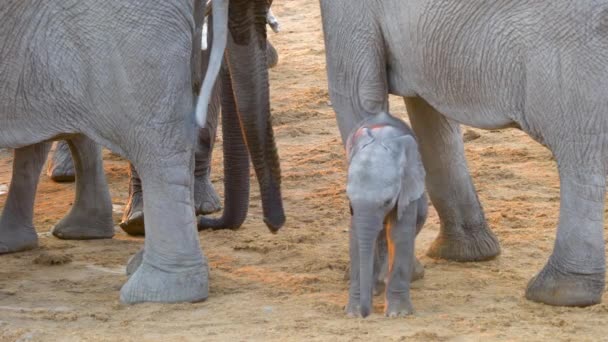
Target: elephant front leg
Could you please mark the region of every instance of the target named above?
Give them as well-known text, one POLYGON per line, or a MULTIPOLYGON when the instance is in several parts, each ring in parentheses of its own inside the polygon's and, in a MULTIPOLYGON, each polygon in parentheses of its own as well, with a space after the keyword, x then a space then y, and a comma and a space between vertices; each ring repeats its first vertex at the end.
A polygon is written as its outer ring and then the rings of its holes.
MULTIPOLYGON (((206 260, 201 252, 196 226, 192 189, 194 180, 193 173, 193 152, 163 151, 162 156, 171 156, 163 160, 157 160, 153 162, 136 164, 142 180, 144 190, 144 210, 146 214, 146 236, 143 257, 141 263, 134 272, 121 290, 121 301, 128 303, 151 302, 194 302, 206 299, 208 295, 208 268, 206 260)), ((152 156, 159 151, 150 150, 142 155, 152 156)))
POLYGON ((551 305, 566 306, 586 306, 600 303, 605 284, 605 251, 603 234, 605 183, 605 173, 601 167, 593 168, 586 167, 581 163, 572 164, 573 154, 562 159, 556 155, 559 167, 560 183, 560 212, 558 230, 553 252, 544 268, 529 282, 526 294, 527 299, 551 305))
POLYGON ((45 162, 52 143, 41 143, 14 150, 14 155, 12 177, 7 199, 0 220, 0 254, 17 252, 36 248, 38 244, 38 239, 36 231, 33 224, 33 211, 36 191, 43 165, 45 162))
POLYGON ((80 135, 68 140, 69 146, 74 163, 76 174, 76 193, 74 203, 69 213, 52 230, 53 235, 61 239, 72 239, 79 240, 112 238, 114 234, 114 226, 112 214, 112 204, 103 166, 101 147, 87 137, 80 135))
POLYGON ((406 98, 405 102, 412 126, 419 140, 420 151, 427 174, 426 184, 431 200, 437 211, 441 221, 440 233, 430 248, 427 254, 434 258, 441 258, 458 261, 479 261, 493 258, 500 254, 500 248, 497 238, 489 228, 470 176, 464 154, 464 148, 459 125, 447 119, 421 98, 406 98))
POLYGON ((47 175, 55 182, 75 182, 75 172, 74 165, 68 143, 62 140, 55 143, 55 149, 53 153, 47 169, 47 175))

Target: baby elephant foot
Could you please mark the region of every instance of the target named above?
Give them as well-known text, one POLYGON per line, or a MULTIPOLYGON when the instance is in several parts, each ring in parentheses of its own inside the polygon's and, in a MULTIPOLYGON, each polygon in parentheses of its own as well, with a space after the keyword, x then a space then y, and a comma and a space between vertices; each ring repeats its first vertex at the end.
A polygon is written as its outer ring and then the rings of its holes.
POLYGON ((347 317, 352 318, 358 318, 362 317, 361 312, 361 307, 359 303, 359 301, 353 301, 349 300, 349 302, 346 307, 345 309, 345 313, 347 317))
POLYGON ((0 254, 6 254, 24 251, 36 248, 38 245, 38 239, 37 234, 34 228, 24 227, 14 229, 0 229, 0 254))
POLYGON ((442 229, 439 235, 433 243, 427 253, 429 257, 437 259, 444 259, 462 262, 468 262, 489 260, 494 258, 500 254, 500 246, 498 240, 491 230, 484 224, 477 229, 469 229, 465 230, 459 227, 452 229, 442 229), (447 231, 450 233, 443 232, 447 231))
POLYGON ((219 197, 212 184, 207 176, 196 177, 194 189, 195 205, 195 209, 196 215, 206 215, 218 212, 222 209, 221 205, 221 201, 219 197))
POLYGON ((59 141, 50 161, 47 171, 47 175, 55 182, 75 182, 75 170, 69 146, 66 141, 59 141))
POLYGON ((59 239, 74 240, 111 239, 114 235, 114 224, 112 220, 111 212, 104 214, 92 212, 94 213, 83 212, 79 210, 72 211, 52 229, 52 234, 59 239), (98 219, 92 219, 96 217, 98 219))
MULTIPOLYGON (((422 263, 416 257, 415 259, 411 278, 411 282, 413 282, 424 278, 425 273, 425 269, 422 263)), ((386 285, 384 280, 377 280, 374 286, 374 296, 380 295, 384 293, 386 289, 386 285)))
POLYGON ((208 267, 205 261, 199 265, 185 269, 176 269, 164 270, 153 266, 143 261, 122 288, 120 298, 123 303, 132 304, 146 302, 162 302, 166 303, 187 302, 197 302, 205 300, 208 296, 208 267))
POLYGON ((605 282, 605 274, 578 274, 568 273, 561 270, 554 266, 549 262, 539 273, 530 280, 526 292, 526 298, 533 301, 556 306, 577 306, 581 307, 599 304, 604 290, 605 282))
POLYGON ((119 225, 127 234, 135 236, 141 236, 145 235, 144 213, 143 210, 143 195, 141 191, 138 191, 131 194, 131 197, 124 212, 123 216, 123 220, 119 225))
POLYGON ((413 314, 413 307, 410 300, 408 295, 408 298, 402 298, 388 299, 387 308, 386 306, 385 315, 388 317, 394 318, 397 317, 402 317, 407 316, 413 314))

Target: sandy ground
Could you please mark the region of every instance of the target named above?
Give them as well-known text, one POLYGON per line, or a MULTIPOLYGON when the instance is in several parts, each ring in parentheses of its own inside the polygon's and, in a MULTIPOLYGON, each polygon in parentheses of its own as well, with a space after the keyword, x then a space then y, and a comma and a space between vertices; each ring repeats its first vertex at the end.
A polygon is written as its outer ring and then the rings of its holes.
MULTIPOLYGON (((100 241, 60 241, 47 233, 68 210, 73 199, 73 184, 55 184, 43 175, 37 198, 36 223, 40 238, 40 249, 0 257, 0 340, 5 341, 174 341, 240 341, 259 340, 354 341, 359 340, 418 341, 565 340, 588 341, 608 340, 608 302, 589 308, 555 308, 527 301, 522 297, 528 279, 543 266, 553 247, 559 202, 559 184, 551 153, 519 131, 478 131, 479 137, 466 143, 466 151, 473 178, 490 223, 500 240, 504 252, 496 260, 480 263, 460 263, 429 259, 424 253, 438 232, 439 221, 433 209, 415 248, 426 268, 426 278, 413 284, 412 298, 416 314, 399 320, 382 317, 383 298, 375 298, 374 314, 368 319, 347 319, 342 312, 347 298, 347 284, 343 277, 348 263, 347 249, 349 215, 345 192, 344 156, 327 93, 323 46, 318 2, 309 0, 276 1, 274 10, 283 27, 283 33, 270 36, 280 53, 280 65, 271 72, 273 114, 282 163, 287 224, 278 236, 270 234, 262 222, 258 191, 254 190, 252 207, 244 228, 238 231, 201 232, 200 240, 211 266, 211 290, 209 299, 204 303, 167 305, 149 304, 126 306, 118 302, 118 291, 126 279, 123 268, 128 258, 142 246, 143 240, 117 232, 115 239, 100 241), (41 257, 54 256, 58 265, 39 264, 41 257)), ((127 193, 127 163, 106 153, 106 166, 118 223, 127 193)), ((10 152, 0 153, 0 207, 5 199, 3 187, 10 181, 10 152)), ((221 193, 221 153, 214 154, 214 182, 221 193)), ((405 119, 406 115, 401 99, 392 98, 392 111, 405 119)))

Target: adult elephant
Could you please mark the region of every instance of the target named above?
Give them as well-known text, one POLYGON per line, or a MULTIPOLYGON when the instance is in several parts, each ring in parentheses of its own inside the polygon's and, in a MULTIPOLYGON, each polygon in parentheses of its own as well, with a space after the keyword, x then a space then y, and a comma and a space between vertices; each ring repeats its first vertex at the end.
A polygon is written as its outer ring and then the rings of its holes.
MULTIPOLYGON (((0 253, 14 252, 35 247, 37 238, 31 219, 37 180, 48 151, 48 140, 68 138, 74 151, 77 176, 77 195, 71 214, 78 208, 97 208, 110 199, 102 172, 96 173, 103 181, 101 189, 94 186, 96 182, 84 182, 92 161, 100 161, 98 144, 105 146, 131 160, 140 172, 144 189, 144 203, 149 221, 142 263, 121 290, 121 301, 128 303, 150 301, 171 302, 203 300, 208 296, 208 268, 199 243, 193 206, 194 130, 192 113, 202 76, 200 68, 200 31, 203 19, 201 1, 104 1, 56 1, 43 4, 20 0, 11 1, 0 9, 2 45, 0 52, 0 146, 15 148, 14 175, 0 223, 0 253)), ((260 183, 266 223, 274 232, 284 224, 276 148, 269 121, 268 80, 264 55, 266 38, 264 20, 268 5, 265 1, 235 1, 214 0, 215 36, 209 70, 204 80, 198 103, 208 103, 211 89, 220 66, 227 35, 236 36, 241 60, 250 61, 231 74, 250 73, 257 91, 244 104, 265 102, 266 116, 254 112, 242 121, 246 139, 260 183)), ((93 222, 106 213, 84 218, 93 222)), ((87 225, 76 225, 84 232, 87 225)), ((205 116, 197 109, 197 118, 205 116)))
MULTIPOLYGON (((194 199, 196 215, 207 215, 221 210, 219 197, 210 181, 210 163, 215 140, 220 107, 224 108, 223 113, 224 158, 226 166, 224 170, 224 184, 226 191, 225 210, 221 218, 215 219, 202 217, 199 221, 199 229, 210 228, 218 229, 227 228, 239 228, 245 220, 249 202, 249 155, 241 131, 238 112, 231 83, 240 81, 232 78, 225 62, 209 105, 205 128, 199 129, 195 155, 194 182, 194 199), (222 106, 220 101, 225 102, 222 106)), ((120 227, 130 235, 145 235, 143 200, 141 180, 135 168, 130 164, 129 198, 120 227)), ((56 142, 55 152, 51 156, 47 173, 50 178, 57 182, 70 182, 75 180, 75 172, 67 141, 56 142)), ((271 42, 267 41, 266 55, 268 68, 272 68, 278 64, 278 55, 271 42)), ((279 32, 279 23, 269 10, 267 23, 275 32, 279 32)), ((209 61, 209 49, 203 48, 201 63, 203 72, 206 72, 209 61)), ((203 47, 211 45, 213 29, 209 29, 207 34, 206 26, 203 32, 203 47)), ((61 238, 72 235, 58 234, 62 229, 53 230, 61 238)), ((230 41, 227 48, 230 52, 230 41)), ((240 116, 248 114, 240 112, 240 116)))
POLYGON ((499 2, 443 0, 385 1, 321 0, 330 93, 343 139, 363 119, 388 109, 387 93, 403 96, 413 128, 419 139, 423 162, 427 172, 427 189, 441 219, 441 231, 427 254, 432 257, 463 261, 477 261, 496 257, 500 251, 497 239, 489 229, 466 165, 459 123, 486 129, 517 127, 550 149, 557 161, 561 187, 561 207, 556 242, 548 263, 529 283, 526 293, 528 299, 553 305, 582 306, 600 303, 605 283, 605 261, 603 231, 603 216, 608 139, 608 1, 539 1, 511 0, 499 2))

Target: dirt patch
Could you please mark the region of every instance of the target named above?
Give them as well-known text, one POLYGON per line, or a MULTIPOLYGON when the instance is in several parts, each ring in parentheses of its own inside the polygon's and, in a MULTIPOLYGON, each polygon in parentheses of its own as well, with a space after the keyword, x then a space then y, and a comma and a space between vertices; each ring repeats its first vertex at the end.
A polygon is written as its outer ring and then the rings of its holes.
POLYGON ((46 266, 63 265, 72 262, 72 255, 68 254, 54 253, 56 252, 50 253, 43 252, 34 259, 33 262, 34 264, 46 266))

